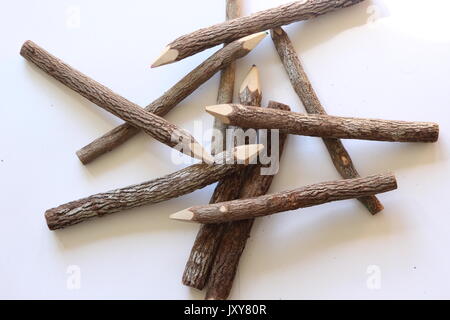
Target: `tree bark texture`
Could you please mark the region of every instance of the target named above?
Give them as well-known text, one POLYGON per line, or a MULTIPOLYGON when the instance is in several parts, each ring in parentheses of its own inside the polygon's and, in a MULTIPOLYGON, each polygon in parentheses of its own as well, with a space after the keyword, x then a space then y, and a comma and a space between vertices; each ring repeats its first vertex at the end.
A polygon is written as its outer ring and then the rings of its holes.
POLYGON ((346 139, 355 139, 398 142, 433 142, 437 141, 439 133, 439 127, 436 123, 426 122, 414 122, 391 120, 370 119, 332 116, 321 114, 313 114, 307 115, 299 113, 237 105, 229 105, 229 111, 223 114, 225 121, 229 121, 229 124, 247 128, 283 129, 290 134, 313 136, 325 138, 346 139))
MULTIPOLYGON (((228 224, 209 224, 201 226, 193 246, 190 256, 186 265, 182 280, 183 284, 200 290, 204 288, 209 278, 212 264, 217 251, 217 247, 221 241, 225 229, 228 224)), ((226 177, 219 182, 215 190, 210 203, 214 203, 238 199, 240 189, 244 176, 244 169, 226 177)), ((250 88, 245 85, 239 93, 239 98, 241 103, 253 103, 260 105, 262 94, 260 88, 250 88)), ((258 73, 252 73, 254 66, 247 77, 258 76, 258 73)))
POLYGON ((393 174, 379 174, 362 178, 348 179, 321 183, 307 186, 289 191, 282 192, 249 199, 237 200, 202 206, 196 206, 188 209, 193 215, 190 221, 201 223, 221 223, 229 221, 233 221, 249 219, 273 214, 285 211, 292 210, 323 204, 329 202, 349 199, 372 195, 393 190, 397 188, 396 180, 393 174))
MULTIPOLYGON (((281 27, 272 30, 271 35, 280 58, 289 77, 291 83, 295 91, 301 100, 308 114, 327 114, 321 103, 303 67, 295 49, 291 41, 285 31, 281 27)), ((350 156, 340 139, 331 139, 325 138, 323 140, 330 155, 334 166, 343 178, 348 179, 360 177, 350 156)), ((376 196, 371 196, 358 199, 373 215, 383 210, 383 206, 376 196)))
MULTIPOLYGON (((245 56, 251 51, 244 46, 242 42, 238 41, 234 41, 215 53, 183 78, 160 97, 145 108, 147 111, 159 116, 164 116, 177 105, 220 70, 229 65, 236 60, 245 56)), ((140 130, 127 123, 118 126, 79 150, 77 154, 83 164, 88 164, 100 156, 114 149, 137 134, 140 130)))
POLYGON ((106 87, 88 77, 52 55, 31 41, 26 41, 21 50, 21 55, 29 61, 33 63, 46 73, 92 102, 104 109, 142 129, 147 133, 159 141, 171 147, 177 146, 182 141, 189 143, 195 141, 189 133, 173 124, 156 115, 145 110, 110 90, 106 87))
MULTIPOLYGON (((243 252, 250 234, 255 219, 249 219, 247 220, 242 220, 229 223, 219 244, 214 260, 209 278, 208 287, 205 299, 210 300, 223 300, 227 299, 231 291, 241 256, 243 252)), ((267 193, 275 175, 261 175, 262 164, 247 167, 245 178, 242 185, 239 198, 244 199, 261 196, 267 193)), ((281 132, 279 136, 279 155, 281 157, 288 134, 281 132)), ((288 111, 291 109, 287 105, 281 104, 270 100, 268 108, 284 110, 288 111)), ((269 132, 267 150, 272 150, 270 143, 271 141, 269 132)))
MULTIPOLYGON (((59 229, 79 223, 95 217, 99 217, 121 211, 145 205, 164 201, 187 194, 211 184, 232 173, 241 170, 242 165, 218 165, 196 164, 186 168, 159 178, 148 181, 148 182, 93 195, 89 197, 67 203, 46 211, 45 215, 48 226, 51 230, 59 229)), ((234 159, 233 151, 226 154, 225 159, 234 159)), ((219 157, 224 158, 221 153, 215 158, 219 157)))
POLYGON ((181 60, 204 50, 222 43, 226 43, 248 35, 292 23, 298 21, 310 19, 333 11, 337 9, 348 7, 365 0, 310 0, 306 1, 298 1, 290 3, 274 8, 258 12, 251 15, 231 20, 205 28, 196 31, 182 36, 170 43, 167 47, 171 50, 176 50, 177 55, 171 62, 181 60))
MULTIPOLYGON (((233 103, 235 80, 236 62, 234 61, 221 71, 220 83, 218 91, 217 104, 233 103)), ((228 126, 223 123, 218 119, 214 119, 212 140, 211 147, 211 153, 213 156, 223 151, 226 145, 226 130, 228 126)), ((241 0, 226 0, 226 20, 234 19, 240 16, 240 4, 241 0)))

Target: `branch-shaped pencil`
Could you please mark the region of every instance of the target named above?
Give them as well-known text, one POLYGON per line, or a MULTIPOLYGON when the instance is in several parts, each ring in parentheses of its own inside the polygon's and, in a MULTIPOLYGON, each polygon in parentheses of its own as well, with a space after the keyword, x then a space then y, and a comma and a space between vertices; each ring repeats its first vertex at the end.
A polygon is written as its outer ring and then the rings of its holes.
POLYGON ((189 193, 206 186, 219 180, 227 175, 240 170, 240 167, 252 161, 259 152, 263 149, 263 145, 238 146, 225 155, 219 154, 215 158, 218 164, 210 165, 204 163, 193 165, 168 175, 144 183, 90 196, 79 200, 67 203, 55 208, 47 210, 45 214, 48 226, 52 230, 59 229, 82 222, 89 219, 145 205, 165 201, 189 193))
POLYGON ((147 133, 159 141, 171 147, 179 147, 182 142, 181 150, 186 154, 209 163, 212 163, 212 157, 203 148, 188 132, 145 110, 83 74, 49 53, 31 41, 26 41, 22 47, 21 54, 24 58, 33 63, 42 70, 71 89, 78 93, 90 101, 137 127, 142 129, 147 133))
POLYGON ((273 214, 286 211, 318 205, 330 202, 355 198, 387 192, 397 188, 396 180, 393 174, 379 174, 362 178, 348 179, 322 183, 311 185, 296 189, 249 199, 232 201, 193 207, 175 213, 170 216, 173 219, 182 221, 202 223, 223 223, 229 221, 244 220, 273 214))
MULTIPOLYGON (((183 284, 198 289, 203 289, 208 279, 213 261, 217 250, 217 247, 221 241, 223 233, 227 224, 209 224, 201 226, 198 233, 185 268, 182 280, 183 284)), ((215 203, 233 200, 238 198, 243 178, 243 169, 227 177, 219 182, 209 203, 215 203)), ((259 84, 259 76, 257 68, 253 66, 242 84, 239 94, 240 103, 252 103, 259 104, 261 100, 261 90, 259 84)))
MULTIPOLYGON (((235 80, 236 62, 234 61, 221 71, 220 83, 218 91, 217 102, 218 104, 233 103, 235 80)), ((215 155, 223 151, 226 145, 226 130, 228 126, 223 123, 218 119, 214 119, 213 130, 211 145, 211 154, 215 155)), ((226 20, 234 19, 240 16, 241 7, 240 4, 240 0, 226 0, 226 20)))
MULTIPOLYGON (((207 292, 205 298, 208 300, 223 300, 227 299, 231 291, 241 255, 245 247, 253 225, 254 219, 242 220, 229 223, 219 244, 210 273, 207 292)), ((254 166, 248 167, 245 178, 240 192, 239 199, 245 199, 260 196, 267 193, 275 175, 262 175, 261 171, 264 166, 260 164, 254 166)), ((279 157, 281 157, 287 136, 284 132, 279 133, 279 142, 277 146, 279 149, 279 157)), ((288 106, 270 100, 268 108, 286 110, 291 110, 288 106)), ((266 151, 274 154, 271 144, 271 138, 269 133, 267 141, 266 151)))
MULTIPOLYGON (((265 31, 250 36, 246 38, 237 40, 227 45, 215 53, 192 71, 166 92, 159 98, 145 108, 148 111, 160 116, 164 116, 172 109, 204 83, 220 70, 236 60, 247 55, 266 35, 265 31)), ((108 132, 76 152, 80 160, 83 164, 87 164, 102 155, 114 149, 138 133, 140 130, 127 123, 124 123, 108 132)))
MULTIPOLYGON (((303 103, 308 114, 327 114, 321 103, 304 69, 292 43, 285 31, 281 28, 276 28, 271 31, 272 38, 278 53, 288 75, 291 83, 295 91, 303 103)), ((360 176, 356 169, 350 156, 344 146, 341 140, 325 138, 323 140, 331 157, 333 163, 340 175, 345 179, 356 178, 360 176)), ((383 210, 383 206, 376 196, 371 196, 358 199, 373 215, 383 210)))
POLYGON ((356 4, 365 0, 302 0, 283 5, 278 7, 258 12, 252 15, 231 20, 205 28, 196 31, 178 38, 169 44, 153 64, 152 67, 156 67, 178 61, 204 50, 222 43, 226 43, 245 36, 258 32, 289 24, 298 21, 305 20, 356 4))
POLYGON ((206 107, 207 112, 220 119, 225 123, 238 126, 245 128, 252 128, 281 129, 290 134, 313 136, 325 138, 346 139, 355 139, 400 142, 433 142, 437 141, 439 133, 439 128, 438 124, 429 122, 417 122, 341 117, 332 116, 321 114, 313 114, 307 115, 293 112, 233 104, 227 104, 214 106, 206 107))

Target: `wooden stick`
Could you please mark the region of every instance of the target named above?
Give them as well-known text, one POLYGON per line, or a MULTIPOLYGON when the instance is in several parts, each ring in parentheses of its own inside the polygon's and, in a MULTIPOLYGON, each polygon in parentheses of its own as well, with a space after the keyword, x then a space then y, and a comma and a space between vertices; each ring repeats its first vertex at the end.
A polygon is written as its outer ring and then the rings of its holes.
POLYGON ((274 8, 258 12, 252 15, 231 20, 205 28, 196 31, 178 38, 167 46, 151 67, 156 67, 178 61, 209 48, 222 43, 226 43, 245 36, 258 32, 289 24, 297 21, 306 20, 342 8, 348 7, 365 0, 303 0, 287 4, 274 8))
POLYGON ((315 114, 308 115, 292 112, 232 104, 205 107, 207 112, 221 119, 224 123, 239 126, 245 128, 251 128, 282 129, 291 134, 313 136, 325 138, 346 139, 355 139, 400 142, 433 142, 437 141, 439 133, 439 127, 436 123, 426 122, 414 122, 357 118, 343 117, 315 114))
POLYGON ((249 145, 235 148, 225 156, 221 154, 217 155, 215 159, 217 164, 213 165, 201 164, 197 164, 165 176, 144 183, 90 196, 76 201, 70 202, 46 211, 45 215, 48 227, 52 230, 63 228, 85 221, 94 217, 100 217, 109 214, 145 205, 165 201, 194 191, 221 179, 227 175, 237 171, 245 164, 251 161, 263 149, 263 145, 249 145))
MULTIPOLYGON (((147 106, 145 109, 159 116, 164 116, 177 105, 220 70, 236 60, 248 54, 266 35, 264 32, 253 35, 246 40, 240 39, 229 44, 215 53, 192 71, 166 92, 159 98, 147 106)), ((95 140, 78 151, 77 155, 83 164, 88 164, 100 156, 114 149, 137 134, 140 130, 127 123, 124 123, 95 140)))
MULTIPOLYGON (((215 250, 216 246, 223 232, 223 225, 219 224, 215 225, 201 226, 193 245, 192 249, 183 274, 182 281, 184 285, 202 290, 209 275, 210 265, 209 261, 215 250)), ((210 203, 232 200, 237 198, 240 184, 240 180, 236 178, 240 176, 241 170, 228 178, 221 180, 216 187, 212 197, 210 203)), ((236 65, 233 61, 226 69, 222 70, 217 101, 220 103, 231 103, 233 100, 235 80, 235 73, 236 65)), ((218 119, 214 119, 211 151, 213 155, 220 153, 226 148, 226 131, 228 126, 224 124, 218 119)), ((237 18, 240 14, 240 1, 226 0, 226 16, 227 20, 237 18)))
MULTIPOLYGON (((209 277, 208 288, 205 299, 210 300, 223 300, 227 299, 230 293, 236 273, 240 258, 245 247, 253 225, 254 219, 236 221, 230 223, 226 229, 218 247, 209 277)), ((275 175, 261 175, 262 165, 255 165, 247 168, 247 173, 241 189, 239 198, 244 199, 260 196, 267 193, 275 175)), ((273 109, 290 110, 288 106, 270 100, 268 107, 273 109)), ((279 152, 280 158, 283 151, 287 135, 281 131, 279 138, 279 152)), ((270 143, 271 139, 269 134, 266 149, 273 154, 270 143)))
POLYGON ((243 200, 238 200, 188 208, 171 215, 170 218, 182 221, 202 223, 220 223, 254 218, 273 214, 285 211, 308 207, 322 204, 330 202, 355 198, 387 192, 397 188, 396 180, 393 174, 380 174, 362 178, 348 179, 316 184, 292 190, 264 196, 243 200))
POLYGON ((31 41, 26 41, 22 47, 21 54, 24 58, 33 63, 42 70, 71 89, 78 93, 90 101, 137 127, 142 129, 147 133, 159 141, 171 147, 179 147, 181 141, 183 143, 182 152, 198 159, 201 159, 208 163, 213 161, 212 157, 203 148, 188 132, 168 122, 162 118, 143 109, 137 105, 118 95, 106 87, 88 77, 49 53, 31 41))
MULTIPOLYGON (((292 43, 285 31, 281 27, 272 30, 271 35, 278 53, 288 75, 291 83, 295 91, 301 100, 308 114, 327 114, 321 103, 304 69, 292 43)), ((350 156, 344 146, 341 140, 325 138, 323 140, 335 167, 340 174, 344 179, 348 179, 360 177, 356 169, 350 156)), ((373 215, 385 209, 376 196, 371 196, 358 199, 373 215)))
MULTIPOLYGON (((220 83, 218 92, 217 103, 220 104, 232 103, 233 101, 235 78, 236 63, 234 61, 221 71, 220 83)), ((213 156, 223 151, 226 147, 226 130, 228 126, 223 123, 218 119, 214 119, 212 140, 211 143, 211 153, 213 156)), ((234 19, 240 16, 240 0, 226 0, 226 20, 234 19)))
MULTIPOLYGON (((218 246, 222 239, 226 224, 209 224, 201 226, 191 251, 182 279, 183 284, 200 290, 203 289, 209 277, 211 268, 218 246)), ((233 200, 238 198, 240 189, 244 175, 244 170, 233 173, 219 182, 209 203, 215 203, 233 200)), ((259 84, 259 74, 256 66, 253 66, 244 81, 239 93, 240 103, 260 103, 262 93, 259 84)))

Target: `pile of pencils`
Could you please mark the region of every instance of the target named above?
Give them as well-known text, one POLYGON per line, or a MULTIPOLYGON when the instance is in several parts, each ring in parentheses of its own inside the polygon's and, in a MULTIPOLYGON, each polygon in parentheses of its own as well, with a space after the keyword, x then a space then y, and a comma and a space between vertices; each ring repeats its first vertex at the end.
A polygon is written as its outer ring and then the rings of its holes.
POLYGON ((189 257, 182 280, 185 285, 199 289, 206 289, 206 299, 226 299, 229 295, 240 259, 255 218, 295 209, 346 199, 358 199, 372 215, 384 209, 376 194, 397 189, 396 178, 391 173, 360 177, 349 155, 340 139, 355 139, 400 142, 436 142, 439 134, 439 126, 434 123, 340 117, 328 115, 317 97, 291 41, 281 26, 308 19, 359 3, 365 0, 307 0, 295 2, 241 17, 239 0, 226 0, 227 21, 184 35, 169 44, 151 67, 157 67, 178 61, 219 44, 225 45, 179 81, 159 98, 142 108, 71 67, 31 41, 26 41, 21 50, 21 55, 40 69, 100 107, 123 119, 125 123, 106 133, 78 151, 77 155, 83 164, 87 164, 124 143, 141 130, 161 142, 178 151, 202 161, 166 176, 142 183, 94 195, 46 210, 45 217, 50 230, 61 229, 90 219, 136 207, 168 200, 189 193, 219 181, 209 204, 196 206, 172 214, 171 219, 202 223, 189 257), (266 195, 276 172, 270 172, 269 163, 262 161, 262 152, 276 156, 278 162, 289 134, 321 137, 342 180, 321 183, 266 195), (266 108, 261 107, 262 96, 258 68, 253 64, 239 91, 239 101, 233 101, 235 82, 235 61, 245 56, 267 36, 268 30, 293 87, 305 107, 306 114, 292 112, 288 106, 271 100, 266 108), (217 105, 206 107, 206 111, 216 118, 210 153, 186 131, 162 118, 183 100, 220 70, 221 74, 217 105), (242 129, 260 131, 251 138, 242 129), (248 139, 237 139, 243 133, 248 139), (261 136, 264 129, 266 137, 261 136))

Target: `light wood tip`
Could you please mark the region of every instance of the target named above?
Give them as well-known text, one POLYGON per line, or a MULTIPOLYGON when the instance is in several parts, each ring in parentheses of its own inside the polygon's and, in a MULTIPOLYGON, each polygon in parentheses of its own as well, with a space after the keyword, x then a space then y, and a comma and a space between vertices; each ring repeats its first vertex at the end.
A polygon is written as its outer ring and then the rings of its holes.
POLYGON ((262 144, 254 144, 250 145, 245 145, 239 146, 234 148, 234 156, 238 163, 249 163, 264 149, 264 145, 262 144))
POLYGON ((208 164, 212 164, 214 163, 214 159, 211 154, 206 151, 198 142, 192 142, 190 145, 190 150, 188 150, 191 156, 204 162, 208 164))
POLYGON ((173 63, 177 58, 179 54, 178 50, 174 49, 171 49, 169 46, 165 48, 161 54, 151 66, 151 68, 155 68, 160 66, 163 65, 173 63))
POLYGON ((217 105, 209 106, 205 107, 205 111, 222 121, 223 123, 228 124, 231 122, 227 116, 233 112, 233 108, 232 105, 228 104, 219 104, 221 105, 217 105))
POLYGON ((250 92, 254 92, 258 91, 261 92, 260 79, 259 75, 259 71, 256 65, 253 65, 243 82, 242 84, 239 93, 243 93, 247 87, 250 92))
POLYGON ((192 220, 194 216, 193 212, 188 209, 187 209, 176 212, 170 215, 170 219, 181 221, 190 221, 192 220))
POLYGON ((237 41, 243 43, 243 48, 250 51, 251 50, 255 48, 260 42, 260 41, 266 37, 268 33, 264 31, 265 32, 261 32, 257 33, 244 37, 237 41))

